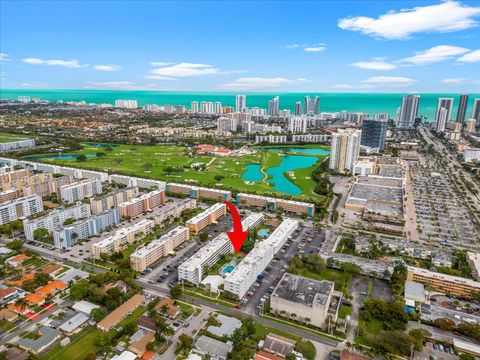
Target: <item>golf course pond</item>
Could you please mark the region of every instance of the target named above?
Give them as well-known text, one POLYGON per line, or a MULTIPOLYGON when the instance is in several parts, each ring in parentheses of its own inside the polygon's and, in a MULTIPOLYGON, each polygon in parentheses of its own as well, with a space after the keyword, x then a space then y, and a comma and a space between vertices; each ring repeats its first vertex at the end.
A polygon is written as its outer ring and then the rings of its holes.
POLYGON ((245 181, 256 183, 262 181, 268 176, 267 182, 273 184, 272 189, 289 195, 300 195, 303 191, 289 179, 286 175, 290 172, 301 169, 311 167, 319 160, 319 156, 327 156, 330 151, 320 148, 283 147, 270 147, 266 148, 259 148, 259 150, 276 151, 283 151, 288 150, 288 154, 283 156, 280 165, 269 168, 262 172, 262 166, 258 164, 250 164, 246 166, 246 170, 241 177, 245 181), (299 155, 289 154, 290 153, 296 153, 307 154, 305 155, 299 155))

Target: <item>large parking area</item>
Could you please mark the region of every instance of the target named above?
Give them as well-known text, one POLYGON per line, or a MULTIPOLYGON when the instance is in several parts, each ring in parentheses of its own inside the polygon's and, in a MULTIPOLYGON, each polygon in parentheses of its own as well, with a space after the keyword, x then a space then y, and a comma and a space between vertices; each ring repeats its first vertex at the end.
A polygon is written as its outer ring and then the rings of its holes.
POLYGON ((286 270, 290 259, 297 254, 319 253, 319 250, 324 240, 324 231, 319 232, 313 229, 309 223, 303 223, 304 226, 301 226, 286 243, 267 268, 264 274, 264 279, 260 282, 257 281, 241 302, 241 306, 243 310, 249 313, 259 313, 263 308, 263 304, 270 296, 286 270))
POLYGON ((445 246, 458 246, 480 248, 479 240, 480 228, 473 221, 469 210, 465 205, 462 198, 457 191, 455 185, 448 175, 444 174, 438 173, 433 164, 420 162, 420 163, 410 163, 410 174, 412 181, 412 189, 420 240, 427 242, 433 242, 445 246))

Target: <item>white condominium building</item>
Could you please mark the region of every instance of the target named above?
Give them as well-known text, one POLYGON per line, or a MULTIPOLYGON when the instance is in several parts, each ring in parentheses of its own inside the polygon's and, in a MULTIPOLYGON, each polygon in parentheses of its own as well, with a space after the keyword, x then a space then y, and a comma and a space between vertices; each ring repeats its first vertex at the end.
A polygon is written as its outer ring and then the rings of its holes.
POLYGON ((0 152, 8 151, 23 148, 30 148, 35 147, 36 144, 35 139, 24 139, 26 140, 22 140, 4 143, 0 143, 0 152))
POLYGON ((480 148, 470 148, 464 150, 464 161, 467 163, 476 162, 480 162, 480 148))
POLYGON ((353 173, 354 164, 360 153, 361 134, 361 130, 349 128, 350 129, 338 129, 338 131, 332 134, 331 146, 331 150, 329 162, 329 168, 341 172, 349 171, 353 173))
POLYGON ((163 257, 173 252, 176 248, 189 239, 189 230, 187 227, 177 226, 177 227, 145 246, 135 252, 130 256, 131 266, 133 270, 142 272, 163 257))
MULTIPOLYGON (((202 282, 203 273, 206 267, 210 267, 216 264, 222 255, 229 253, 233 251, 233 247, 226 233, 222 233, 212 240, 191 257, 178 267, 179 279, 187 281, 194 284, 198 284, 202 282)), ((247 218, 242 221, 242 224, 244 231, 254 228, 261 224, 264 219, 264 215, 259 213, 252 213, 247 218)))
POLYGON ((324 134, 298 134, 292 136, 292 142, 295 143, 301 142, 310 143, 317 143, 326 142, 330 139, 330 135, 324 134))
POLYGON ((122 108, 132 109, 136 109, 138 107, 137 100, 116 100, 115 103, 115 107, 122 108))
POLYGON ((23 197, 17 199, 5 202, 0 204, 0 226, 16 220, 20 219, 24 217, 28 217, 43 211, 43 206, 42 197, 35 195, 23 197))
POLYGON ((223 203, 216 203, 201 213, 188 220, 185 224, 189 229, 192 234, 197 234, 206 227, 215 222, 217 219, 226 214, 226 205, 223 203))
POLYGON ((86 219, 79 220, 67 226, 57 229, 53 231, 54 243, 55 247, 59 249, 69 249, 80 240, 99 235, 103 231, 111 227, 116 226, 120 223, 120 217, 118 209, 111 209, 113 210, 108 210, 102 213, 86 219))
POLYGON ((283 143, 287 143, 287 136, 285 135, 273 135, 269 134, 271 135, 256 135, 255 138, 255 143, 261 143, 266 142, 272 144, 283 143))
POLYGON ((307 117, 296 116, 294 117, 290 117, 288 121, 288 128, 290 132, 295 133, 305 133, 307 129, 307 117))
POLYGON ((179 201, 181 202, 176 202, 167 204, 154 214, 154 219, 155 225, 160 225, 164 223, 168 218, 175 218, 181 216, 183 211, 189 209, 193 209, 197 208, 197 201, 194 199, 189 198, 179 201))
POLYGON ((138 222, 137 222, 130 226, 117 230, 113 235, 109 236, 97 243, 92 245, 92 254, 95 259, 100 259, 102 253, 109 255, 115 252, 119 252, 138 240, 146 236, 151 233, 155 225, 154 220, 144 219, 138 222))
POLYGON ((24 231, 26 239, 30 240, 34 240, 34 231, 40 229, 46 229, 51 234, 53 230, 61 228, 67 219, 79 220, 80 219, 89 217, 91 214, 90 207, 86 204, 79 204, 68 208, 58 208, 53 210, 47 215, 42 217, 31 219, 25 219, 23 222, 24 231))
POLYGON ((69 203, 83 200, 83 199, 92 197, 94 195, 102 192, 102 186, 101 181, 95 178, 83 180, 77 183, 66 185, 60 187, 60 197, 61 201, 69 203))
POLYGON ((249 253, 245 257, 225 279, 224 289, 229 292, 236 295, 239 299, 243 298, 256 281, 258 275, 262 274, 273 259, 275 255, 283 246, 288 239, 298 227, 298 221, 293 219, 286 219, 276 228, 268 238, 262 241, 249 253))

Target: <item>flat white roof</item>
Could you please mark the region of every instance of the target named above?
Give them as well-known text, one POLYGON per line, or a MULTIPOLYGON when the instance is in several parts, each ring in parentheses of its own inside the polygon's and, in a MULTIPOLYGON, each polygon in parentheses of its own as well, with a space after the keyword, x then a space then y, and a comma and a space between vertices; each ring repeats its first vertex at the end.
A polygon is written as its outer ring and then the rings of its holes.
POLYGON ((291 231, 298 226, 298 221, 291 219, 285 219, 270 235, 268 238, 262 241, 249 252, 245 257, 226 278, 225 281, 228 282, 238 283, 243 281, 253 270, 257 269, 257 264, 263 261, 260 261, 267 256, 268 252, 272 252, 273 257, 275 254, 274 248, 278 247, 279 243, 285 241, 290 231, 291 231))
MULTIPOLYGON (((216 237, 209 242, 196 253, 178 267, 188 271, 192 271, 196 268, 201 266, 205 262, 215 253, 227 243, 231 243, 226 233, 221 233, 216 237)), ((242 221, 242 225, 244 230, 248 229, 254 224, 261 219, 265 215, 258 213, 252 213, 248 216, 242 221)), ((231 245, 231 251, 233 248, 231 245)))
POLYGON ((86 314, 90 314, 92 310, 99 308, 100 306, 97 305, 83 300, 81 301, 77 301, 72 307, 73 309, 81 312, 86 314))

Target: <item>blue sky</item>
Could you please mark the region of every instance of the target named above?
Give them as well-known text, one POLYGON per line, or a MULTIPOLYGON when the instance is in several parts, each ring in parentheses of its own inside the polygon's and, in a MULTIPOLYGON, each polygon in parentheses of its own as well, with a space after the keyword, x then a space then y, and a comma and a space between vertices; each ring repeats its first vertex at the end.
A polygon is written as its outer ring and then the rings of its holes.
POLYGON ((24 1, 0 0, 1 88, 190 90, 195 91, 296 91, 353 92, 478 92, 480 88, 480 1, 474 1, 270 1, 213 2, 95 1, 24 1))

